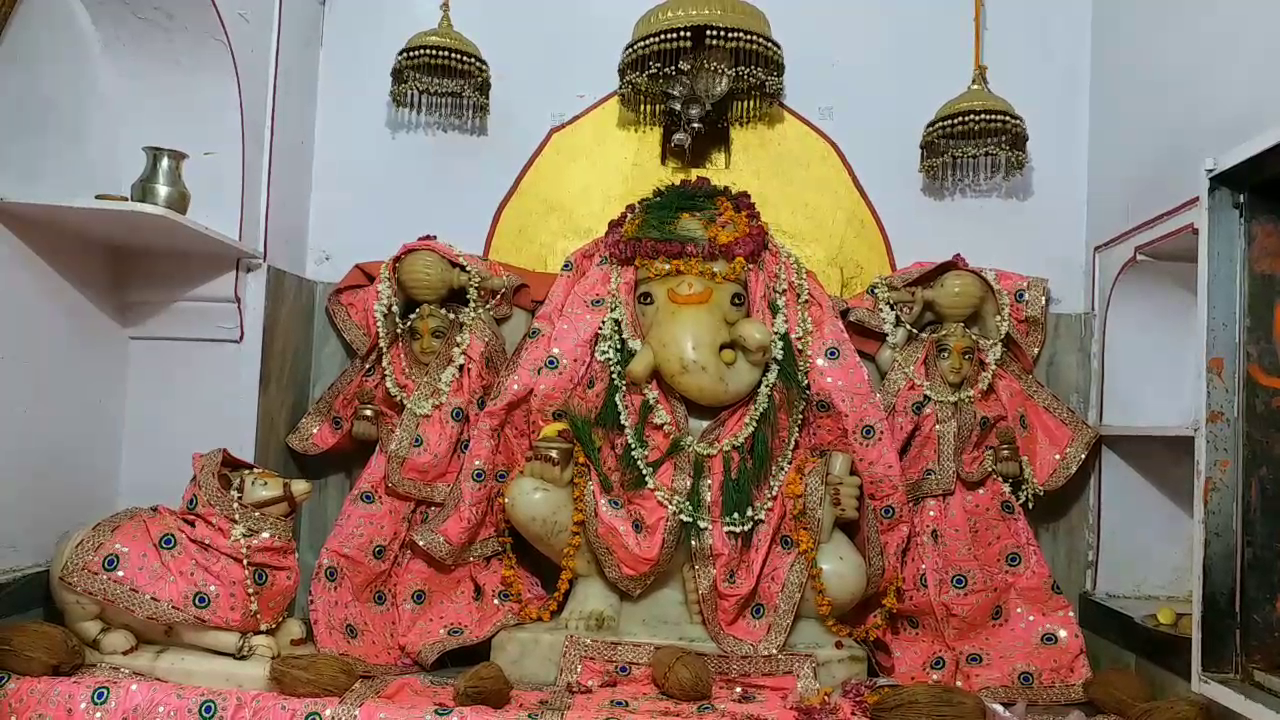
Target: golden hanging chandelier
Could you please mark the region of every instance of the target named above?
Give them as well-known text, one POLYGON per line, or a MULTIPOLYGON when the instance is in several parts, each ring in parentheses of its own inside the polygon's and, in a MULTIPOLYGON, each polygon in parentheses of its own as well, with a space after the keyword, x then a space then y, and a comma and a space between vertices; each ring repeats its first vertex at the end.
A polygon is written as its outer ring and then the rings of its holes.
POLYGON ((618 69, 620 104, 644 124, 660 126, 670 122, 679 124, 671 144, 688 148, 694 134, 708 123, 748 123, 766 118, 782 97, 785 65, 782 48, 773 38, 766 14, 745 0, 666 0, 643 15, 634 27, 632 39, 624 50, 618 69))
POLYGON ((991 91, 983 61, 983 0, 975 0, 975 26, 974 69, 971 84, 964 92, 944 104, 925 128, 920 145, 921 155, 919 171, 931 182, 945 186, 986 183, 995 180, 1010 180, 1022 174, 1028 162, 1027 145, 1029 140, 1026 124, 1010 103, 991 91))
POLYGON ((474 43, 454 29, 450 14, 450 0, 444 0, 440 7, 442 17, 437 27, 415 34, 397 54, 391 73, 392 82, 390 96, 396 107, 445 123, 477 124, 486 120, 489 112, 491 78, 489 66, 474 43))

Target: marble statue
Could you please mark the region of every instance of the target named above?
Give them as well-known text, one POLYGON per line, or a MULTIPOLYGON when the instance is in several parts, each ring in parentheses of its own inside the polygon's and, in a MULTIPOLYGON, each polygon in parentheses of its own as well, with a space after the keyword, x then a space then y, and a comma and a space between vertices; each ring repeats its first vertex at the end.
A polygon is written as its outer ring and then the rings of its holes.
POLYGON ((180 507, 131 508, 65 537, 58 546, 50 572, 52 596, 66 626, 89 648, 92 658, 130 667, 175 681, 204 685, 203 673, 231 667, 217 683, 232 687, 243 672, 265 674, 266 663, 250 663, 240 668, 225 660, 271 659, 305 644, 307 628, 298 620, 285 617, 298 587, 298 572, 291 517, 312 489, 307 480, 287 479, 234 458, 222 449, 194 456, 194 474, 180 507))
POLYGON ((405 245, 387 262, 358 265, 338 285, 329 299, 329 316, 356 354, 350 366, 307 413, 287 440, 292 448, 306 454, 319 454, 362 439, 377 445, 353 487, 320 554, 311 585, 310 618, 319 649, 356 661, 365 674, 404 673, 430 666, 440 654, 459 644, 453 636, 440 632, 460 613, 481 626, 499 627, 506 615, 489 601, 502 591, 502 566, 498 560, 451 567, 430 563, 409 538, 439 507, 457 480, 472 426, 508 353, 498 323, 514 322, 527 328, 528 287, 506 267, 459 251, 429 236, 405 245))
MULTIPOLYGON (((439 510, 413 537, 438 562, 461 568, 501 556, 506 580, 498 599, 509 624, 537 622, 497 634, 492 656, 516 682, 554 682, 564 637, 569 633, 679 644, 710 652, 760 656, 790 649, 817 654, 824 683, 865 674, 865 657, 858 645, 881 629, 898 590, 898 572, 906 537, 905 500, 895 445, 868 376, 825 292, 793 253, 773 240, 749 196, 701 179, 661 188, 624 211, 603 236, 571 255, 471 433, 461 477, 439 510), (518 535, 561 566, 561 577, 549 597, 524 574, 513 541, 518 535)), ((493 623, 460 623, 445 630, 469 642, 484 641, 493 623)))
POLYGON ((1071 605, 1052 576, 1024 513, 1039 495, 1064 485, 1082 464, 1097 435, 1080 417, 1030 375, 1045 339, 1047 283, 1006 271, 971 268, 958 256, 949 262, 916 265, 874 282, 867 293, 849 302, 850 331, 862 351, 875 357, 883 374, 882 393, 892 429, 902 445, 902 466, 910 499, 911 539, 905 556, 903 597, 884 637, 886 652, 876 665, 902 683, 939 683, 964 688, 999 703, 1061 704, 1084 702, 1083 683, 1091 676, 1082 635, 1071 605))

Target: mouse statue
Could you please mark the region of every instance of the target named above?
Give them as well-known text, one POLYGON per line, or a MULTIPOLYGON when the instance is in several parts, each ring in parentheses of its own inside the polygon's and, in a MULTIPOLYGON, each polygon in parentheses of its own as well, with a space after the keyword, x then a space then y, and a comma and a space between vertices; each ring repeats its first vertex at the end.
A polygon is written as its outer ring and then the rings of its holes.
MULTIPOLYGON (((626 209, 603 236, 571 255, 472 432, 461 478, 435 516, 414 537, 438 561, 454 565, 500 554, 506 564, 509 623, 542 621, 502 632, 493 640, 493 657, 516 682, 555 682, 566 634, 680 645, 697 651, 758 657, 788 650, 815 653, 824 685, 865 674, 865 656, 857 643, 874 637, 895 594, 906 529, 898 515, 905 502, 897 455, 880 403, 827 295, 793 252, 774 241, 749 195, 701 179, 667 186, 626 209), (522 580, 513 547, 516 534, 562 566, 551 598, 522 580)), ((471 643, 484 640, 461 620, 446 630, 471 643)))

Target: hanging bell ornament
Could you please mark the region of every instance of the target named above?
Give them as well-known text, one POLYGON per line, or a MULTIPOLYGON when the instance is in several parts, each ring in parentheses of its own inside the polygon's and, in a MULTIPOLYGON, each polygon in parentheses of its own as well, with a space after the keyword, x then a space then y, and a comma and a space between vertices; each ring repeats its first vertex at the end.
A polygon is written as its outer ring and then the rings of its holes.
POLYGON ((474 43, 453 28, 449 0, 445 0, 440 7, 442 14, 438 27, 415 34, 397 54, 391 73, 392 82, 390 96, 396 107, 445 124, 479 125, 487 119, 489 112, 491 77, 489 66, 474 43))
POLYGON ((1026 123, 1009 102, 991 91, 987 77, 987 68, 982 61, 982 38, 983 0, 975 0, 974 68, 971 83, 965 91, 943 105, 925 128, 920 145, 921 154, 919 170, 929 182, 946 187, 1011 180, 1024 172, 1029 160, 1027 149, 1029 138, 1026 123))

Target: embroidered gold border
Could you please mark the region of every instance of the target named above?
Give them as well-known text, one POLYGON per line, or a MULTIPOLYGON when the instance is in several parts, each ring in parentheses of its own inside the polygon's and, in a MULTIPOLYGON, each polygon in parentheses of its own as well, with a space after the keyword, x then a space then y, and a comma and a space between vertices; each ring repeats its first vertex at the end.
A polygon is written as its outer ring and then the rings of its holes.
MULTIPOLYGON (((370 337, 366 334, 364 328, 351 317, 345 305, 340 302, 339 295, 344 292, 351 292, 357 290, 339 288, 331 292, 326 302, 326 307, 330 318, 342 337, 355 352, 357 356, 363 356, 367 354, 372 344, 370 337)), ((374 285, 378 282, 375 276, 374 285)))
MULTIPOLYGON (((231 519, 237 514, 237 504, 222 486, 218 476, 223 469, 260 469, 250 463, 238 460, 222 449, 203 455, 197 468, 197 485, 202 501, 207 502, 224 518, 231 519)), ((253 534, 265 532, 282 541, 290 542, 294 540, 292 518, 287 519, 274 516, 241 504, 239 510, 241 523, 253 534)))
POLYGON ((978 695, 987 700, 1003 704, 1025 702, 1036 705, 1067 705, 1088 702, 1084 689, 1084 682, 1065 685, 1029 687, 1007 686, 989 688, 979 691, 978 695))
MULTIPOLYGON (((439 688, 452 688, 456 682, 456 678, 447 678, 425 673, 411 673, 398 676, 385 676, 360 680, 340 699, 333 716, 337 720, 358 720, 361 708, 369 702, 378 700, 391 684, 404 677, 412 676, 424 683, 439 688)), ((565 714, 570 708, 572 698, 562 687, 546 687, 521 683, 512 683, 513 688, 519 691, 545 692, 549 695, 538 710, 541 720, 565 720, 565 714)))
MULTIPOLYGON (((793 676, 797 678, 797 691, 803 697, 816 697, 821 690, 816 674, 817 663, 813 655, 787 653, 765 655, 741 656, 711 654, 701 656, 707 662, 716 678, 768 677, 793 676)), ((654 644, 599 640, 570 634, 565 640, 561 658, 557 687, 563 687, 580 680, 584 661, 591 660, 648 667, 654 652, 660 647, 654 644)))
POLYGON ((1024 305, 1024 330, 1015 330, 1011 333, 1020 346, 1028 353, 1033 364, 1037 361, 1046 340, 1046 319, 1049 296, 1048 280, 1043 278, 1029 277, 1027 281, 1027 299, 1024 305))

